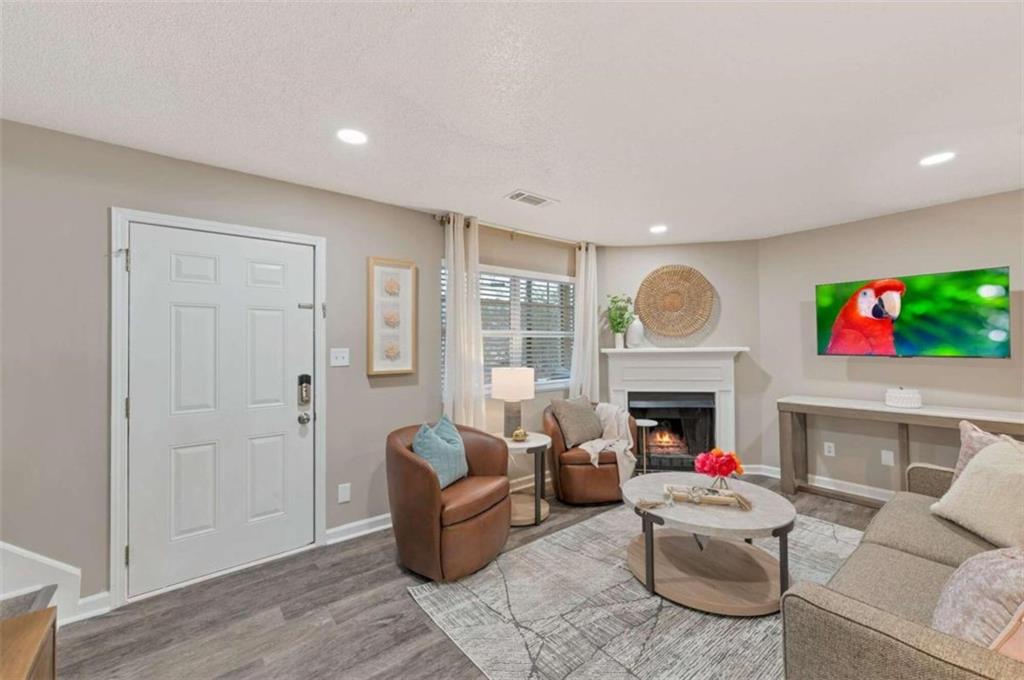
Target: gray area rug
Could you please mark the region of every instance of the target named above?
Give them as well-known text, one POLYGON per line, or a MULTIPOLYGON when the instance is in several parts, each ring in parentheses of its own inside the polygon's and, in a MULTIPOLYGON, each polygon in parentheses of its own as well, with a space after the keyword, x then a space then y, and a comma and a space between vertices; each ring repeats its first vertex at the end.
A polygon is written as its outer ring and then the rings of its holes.
MULTIPOLYGON (((452 584, 428 583, 408 588, 412 596, 429 616, 491 680, 555 680, 639 678, 643 679, 724 678, 783 678, 781 648, 782 622, 778 614, 756 618, 733 618, 701 613, 650 595, 629 570, 626 561, 627 545, 641 530, 639 518, 626 508, 614 509, 501 555, 498 560, 479 572, 452 584)), ((789 539, 791 579, 826 582, 859 543, 862 532, 799 514, 789 539)), ((754 540, 758 545, 777 556, 777 539, 754 540)))

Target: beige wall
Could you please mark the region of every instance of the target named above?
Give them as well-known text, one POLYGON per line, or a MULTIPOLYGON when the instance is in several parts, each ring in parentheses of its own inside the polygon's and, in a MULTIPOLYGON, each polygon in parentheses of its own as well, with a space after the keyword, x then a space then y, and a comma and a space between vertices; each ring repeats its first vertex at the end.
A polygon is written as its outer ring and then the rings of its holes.
MULTIPOLYGON (((602 301, 609 294, 624 293, 634 297, 641 280, 651 271, 665 264, 687 264, 701 270, 717 290, 715 315, 706 330, 681 342, 659 337, 653 344, 750 345, 752 352, 737 359, 737 446, 746 463, 778 466, 778 422, 775 401, 790 393, 880 400, 886 387, 901 385, 920 389, 927 403, 1016 410, 1024 409, 1024 383, 1022 290, 1024 251, 1024 192, 1011 192, 758 241, 599 249, 599 293, 602 301), (815 347, 814 284, 870 277, 934 272, 1009 264, 1011 268, 1013 337, 1012 360, 914 358, 904 359, 817 357, 815 347)), ((896 426, 814 417, 809 419, 810 450, 818 455, 825 441, 836 443, 837 457, 813 456, 810 473, 870 486, 893 488, 897 481, 895 469, 881 465, 881 449, 896 450, 896 426)), ((911 460, 947 464, 954 462, 959 440, 955 431, 913 427, 911 431, 911 460)), ((607 361, 602 357, 602 391, 607 396, 607 361)), ((602 347, 612 346, 610 331, 602 329, 602 347)))
MULTIPOLYGON (((712 320, 702 332, 685 339, 651 338, 652 344, 662 345, 749 346, 752 352, 739 355, 736 363, 737 451, 744 461, 760 459, 761 401, 767 379, 761 366, 758 325, 758 266, 756 241, 650 247, 600 248, 598 252, 598 290, 603 310, 607 295, 626 294, 634 298, 641 282, 650 272, 664 265, 681 264, 692 266, 702 272, 715 289, 716 297, 712 320)), ((601 385, 603 398, 607 398, 607 357, 601 357, 601 385)), ((610 332, 605 325, 602 329, 601 347, 610 347, 614 343, 610 332)))
MULTIPOLYGON (((769 378, 762 409, 763 440, 762 463, 778 466, 778 422, 775 401, 788 393, 881 400, 887 387, 900 385, 920 389, 926 403, 1021 411, 1024 382, 1022 285, 1024 281, 1024 192, 1010 192, 759 241, 760 342, 764 372, 769 378), (822 283, 1003 265, 1011 265, 1012 359, 885 358, 821 357, 816 355, 814 285, 822 283)), ((880 449, 896 450, 896 425, 869 424, 812 417, 809 447, 816 454, 809 471, 847 481, 891 488, 896 480, 894 469, 880 465, 880 449), (837 443, 836 458, 819 456, 824 440, 837 443)), ((959 439, 955 431, 911 428, 911 459, 947 464, 954 462, 959 439)))
POLYGON ((82 568, 84 596, 107 589, 108 576, 108 479, 109 207, 116 206, 319 235, 328 239, 328 345, 352 348, 352 367, 328 369, 327 527, 388 512, 382 442, 394 426, 423 422, 440 416, 440 376, 439 267, 443 254, 443 229, 427 214, 355 198, 131 150, 9 122, 2 123, 2 287, 3 331, 2 382, 4 389, 2 447, 2 539, 82 568), (420 266, 419 332, 419 371, 416 375, 368 379, 365 373, 365 260, 370 255, 412 259, 420 266), (335 504, 337 483, 352 482, 352 501, 344 506, 335 504))
MULTIPOLYGON (((557 275, 574 276, 576 247, 572 244, 515 233, 505 230, 482 226, 480 232, 480 259, 482 264, 498 266, 557 275)), ((538 392, 536 398, 522 404, 523 427, 530 431, 542 431, 542 412, 553 399, 567 398, 567 389, 538 392)), ((515 490, 532 485, 534 472, 532 455, 513 455, 508 473, 515 490)), ((503 402, 489 398, 486 403, 487 430, 500 433, 503 429, 503 402)))

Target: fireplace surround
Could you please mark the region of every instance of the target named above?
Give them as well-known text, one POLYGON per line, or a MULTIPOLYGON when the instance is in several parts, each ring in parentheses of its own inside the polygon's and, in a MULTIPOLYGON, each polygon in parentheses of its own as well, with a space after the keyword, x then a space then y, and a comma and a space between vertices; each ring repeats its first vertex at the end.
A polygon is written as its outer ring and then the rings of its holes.
MULTIPOLYGON (((689 421, 691 443, 687 441, 687 455, 694 455, 714 446, 727 450, 736 450, 734 365, 736 354, 749 351, 749 347, 646 347, 629 349, 602 349, 608 363, 608 401, 630 410, 635 417, 648 417, 659 422, 670 419, 648 414, 651 408, 655 414, 667 404, 682 404, 669 408, 682 410, 676 430, 668 429, 677 435, 687 435, 683 423, 689 421), (695 421, 701 414, 695 411, 709 411, 706 438, 695 421), (661 400, 661 405, 646 405, 661 400)), ((679 449, 679 445, 669 440, 665 445, 679 449)))

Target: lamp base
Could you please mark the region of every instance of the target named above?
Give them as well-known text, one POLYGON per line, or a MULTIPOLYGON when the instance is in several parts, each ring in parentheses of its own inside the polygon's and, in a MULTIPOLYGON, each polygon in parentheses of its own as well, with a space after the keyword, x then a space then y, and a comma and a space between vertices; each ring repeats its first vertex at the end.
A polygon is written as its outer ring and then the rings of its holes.
POLYGON ((511 438, 516 429, 520 427, 522 422, 521 409, 521 402, 504 402, 504 427, 503 436, 507 438, 511 438))

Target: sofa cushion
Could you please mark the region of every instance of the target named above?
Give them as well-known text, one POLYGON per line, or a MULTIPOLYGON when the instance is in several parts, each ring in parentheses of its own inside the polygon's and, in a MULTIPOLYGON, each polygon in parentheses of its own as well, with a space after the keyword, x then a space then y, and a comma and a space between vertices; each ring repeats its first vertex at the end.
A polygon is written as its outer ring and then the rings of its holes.
POLYGON ((552 411, 558 423, 563 435, 565 446, 571 448, 588 441, 601 438, 603 434, 603 428, 601 422, 589 400, 585 396, 569 400, 552 400, 551 405, 552 411))
POLYGON ((880 545, 862 543, 850 556, 828 583, 829 588, 847 596, 888 612, 930 627, 936 605, 947 581, 956 569, 952 567, 880 545))
MULTIPOLYGON (((589 453, 580 448, 573 448, 562 452, 558 461, 563 465, 592 465, 589 453)), ((614 451, 603 451, 598 454, 598 464, 616 464, 616 455, 614 451)))
POLYGON ((1003 440, 990 445, 977 454, 953 483, 951 487, 931 508, 932 513, 953 522, 1000 547, 1024 545, 1024 474, 1024 446, 1011 440, 1003 440))
POLYGON ((933 497, 907 492, 899 492, 879 510, 865 531, 862 542, 880 545, 902 551, 956 568, 968 558, 979 553, 996 547, 982 538, 950 522, 935 516, 930 511, 930 505, 936 501, 933 497))
POLYGON ((504 499, 509 493, 509 482, 506 476, 470 476, 459 480, 442 490, 441 495, 441 524, 447 526, 464 521, 484 512, 504 499))

